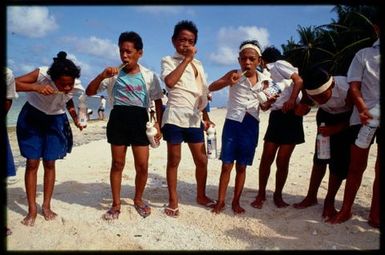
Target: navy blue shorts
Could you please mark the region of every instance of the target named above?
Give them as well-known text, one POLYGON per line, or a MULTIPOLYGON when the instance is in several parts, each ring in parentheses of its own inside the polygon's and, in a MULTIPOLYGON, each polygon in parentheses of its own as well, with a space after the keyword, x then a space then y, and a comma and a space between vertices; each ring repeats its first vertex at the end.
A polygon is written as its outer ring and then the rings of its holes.
POLYGON ((147 109, 142 107, 132 106, 127 106, 115 105, 111 111, 110 114, 109 120, 107 124, 107 139, 108 143, 115 145, 123 145, 128 146, 132 145, 137 146, 148 146, 149 142, 146 133, 146 124, 149 120, 147 109))
POLYGON ((171 124, 166 124, 162 127, 163 139, 169 143, 174 144, 181 144, 182 142, 191 143, 203 143, 204 141, 204 132, 203 123, 200 124, 202 125, 198 128, 194 128, 192 127, 188 128, 184 128, 171 124))
POLYGON ((220 157, 223 163, 228 164, 237 161, 237 164, 244 165, 252 165, 258 140, 259 132, 259 121, 249 114, 246 114, 242 122, 226 119, 224 124, 222 136, 222 147, 220 157))
MULTIPOLYGON (((350 161, 351 130, 347 128, 337 133, 330 136, 330 159, 317 159, 317 149, 316 147, 313 159, 314 164, 321 163, 329 164, 329 168, 330 172, 342 179, 344 179, 347 177, 350 161)), ((319 108, 316 117, 317 127, 323 122, 327 125, 334 125, 343 122, 349 122, 351 111, 343 113, 337 114, 331 114, 319 108)))
POLYGON ((21 155, 28 159, 39 159, 41 158, 46 161, 60 159, 64 158, 66 154, 71 152, 73 141, 72 133, 68 119, 65 113, 57 115, 48 115, 32 106, 27 102, 26 102, 19 115, 17 122, 17 137, 21 155))

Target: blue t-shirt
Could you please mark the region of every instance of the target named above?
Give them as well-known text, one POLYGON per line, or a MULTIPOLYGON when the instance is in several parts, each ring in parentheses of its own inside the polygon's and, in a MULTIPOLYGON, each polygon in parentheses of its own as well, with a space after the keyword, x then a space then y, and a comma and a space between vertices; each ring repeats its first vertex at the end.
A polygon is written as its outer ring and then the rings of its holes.
POLYGON ((148 98, 145 82, 143 77, 141 73, 133 74, 127 74, 122 70, 119 74, 113 88, 114 105, 135 106, 146 108, 148 107, 148 98))

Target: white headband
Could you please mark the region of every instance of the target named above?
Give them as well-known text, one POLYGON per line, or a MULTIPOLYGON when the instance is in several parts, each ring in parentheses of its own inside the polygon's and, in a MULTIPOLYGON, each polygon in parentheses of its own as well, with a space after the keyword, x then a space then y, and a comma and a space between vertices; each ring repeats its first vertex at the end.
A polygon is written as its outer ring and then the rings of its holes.
POLYGON ((331 76, 330 79, 325 83, 319 87, 315 89, 311 89, 311 90, 306 89, 307 94, 310 95, 317 95, 322 93, 328 89, 332 83, 333 80, 331 76))
POLYGON ((259 56, 261 56, 261 52, 259 48, 255 45, 250 43, 244 45, 240 48, 239 52, 240 52, 245 49, 248 48, 250 48, 256 50, 259 56))

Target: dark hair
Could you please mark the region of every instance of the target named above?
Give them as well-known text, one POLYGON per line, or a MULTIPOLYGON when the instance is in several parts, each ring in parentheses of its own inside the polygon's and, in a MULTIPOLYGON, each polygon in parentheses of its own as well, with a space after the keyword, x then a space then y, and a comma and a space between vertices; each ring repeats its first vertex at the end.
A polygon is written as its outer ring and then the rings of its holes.
POLYGON ((143 48, 143 44, 142 39, 138 33, 131 31, 129 32, 125 32, 121 33, 119 37, 118 43, 119 47, 123 42, 131 42, 134 44, 134 48, 137 50, 142 50, 143 48))
POLYGON ((262 58, 265 62, 270 63, 276 62, 278 60, 282 60, 283 58, 279 50, 272 46, 271 47, 267 47, 262 53, 262 58))
POLYGON ((49 74, 50 75, 52 80, 54 81, 58 80, 61 76, 69 76, 75 78, 79 78, 80 76, 80 67, 76 66, 72 61, 66 58, 67 54, 66 52, 62 51, 61 51, 57 54, 57 58, 53 58, 54 61, 50 68, 48 69, 47 74, 49 74))
POLYGON ((191 21, 186 20, 182 20, 176 24, 174 28, 174 32, 172 36, 172 39, 175 40, 179 33, 183 30, 187 30, 191 32, 195 35, 195 39, 194 44, 196 44, 198 37, 198 30, 195 24, 191 21))
POLYGON ((324 84, 329 80, 331 75, 328 72, 322 65, 317 65, 311 67, 305 71, 302 75, 303 83, 304 88, 310 90, 316 89, 323 85, 324 84))
POLYGON ((244 45, 248 44, 252 44, 256 46, 260 49, 260 45, 258 41, 259 40, 246 40, 244 41, 240 44, 239 49, 241 49, 244 45))

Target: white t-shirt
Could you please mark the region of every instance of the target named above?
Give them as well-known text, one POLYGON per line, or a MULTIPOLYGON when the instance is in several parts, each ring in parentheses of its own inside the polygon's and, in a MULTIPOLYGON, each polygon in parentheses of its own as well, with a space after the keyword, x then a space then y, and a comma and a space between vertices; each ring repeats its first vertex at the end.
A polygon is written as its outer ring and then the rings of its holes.
MULTIPOLYGON (((27 93, 27 101, 33 106, 48 115, 56 115, 65 113, 66 109, 66 103, 71 99, 72 99, 75 94, 80 94, 84 92, 84 88, 83 88, 79 79, 75 79, 74 88, 67 94, 61 93, 49 95, 43 95, 39 93, 35 92, 31 92, 27 93)), ((57 88, 55 84, 47 73, 49 67, 39 67, 39 74, 36 83, 42 86, 49 85, 57 90, 57 88)))
POLYGON ((349 85, 345 76, 334 76, 333 78, 335 83, 334 87, 332 89, 332 95, 328 101, 324 104, 319 105, 319 109, 320 108, 327 112, 331 114, 337 114, 346 112, 350 111, 352 107, 351 106, 346 104, 346 99, 349 87, 349 85))
MULTIPOLYGON (((380 74, 380 42, 378 39, 371 47, 364 48, 358 51, 352 61, 347 74, 347 80, 349 83, 355 81, 361 82, 361 91, 363 99, 368 108, 370 109, 375 106, 379 102, 380 94, 380 84, 379 80, 380 74)), ((361 124, 358 111, 355 105, 350 120, 350 125, 354 125, 361 124)))
MULTIPOLYGON (((276 82, 280 82, 283 80, 291 79, 291 77, 294 73, 298 73, 298 69, 290 64, 290 63, 284 60, 279 60, 275 62, 267 64, 267 68, 269 69, 271 75, 271 79, 276 82)), ((272 104, 271 109, 272 110, 278 110, 282 108, 284 103, 290 98, 293 88, 293 83, 291 83, 291 85, 286 87, 281 93, 277 100, 272 104)), ((302 96, 302 93, 300 92, 297 97, 296 101, 298 104, 302 96)))
MULTIPOLYGON (((196 127, 200 127, 201 123, 201 111, 207 106, 207 95, 208 91, 207 86, 207 82, 201 62, 193 58, 193 62, 188 65, 180 79, 173 88, 169 88, 166 86, 168 93, 168 99, 165 111, 163 112, 162 125, 167 123, 176 125, 183 128, 196 127), (198 75, 196 78, 192 64, 196 67, 198 75)), ((167 56, 162 59, 161 64, 161 78, 164 82, 165 77, 174 70, 180 63, 183 59, 185 57, 177 53, 173 56, 167 56)))
POLYGON ((6 98, 9 99, 14 99, 18 97, 18 95, 16 91, 15 80, 12 70, 6 67, 6 71, 5 69, 6 75, 6 98))
POLYGON ((263 88, 262 81, 269 80, 269 77, 264 75, 257 70, 258 80, 257 82, 253 87, 248 78, 245 77, 240 79, 238 83, 234 85, 229 87, 229 99, 227 105, 227 111, 226 118, 229 119, 240 122, 242 122, 246 112, 251 115, 259 121, 259 101, 257 97, 258 92, 261 92, 263 88))

